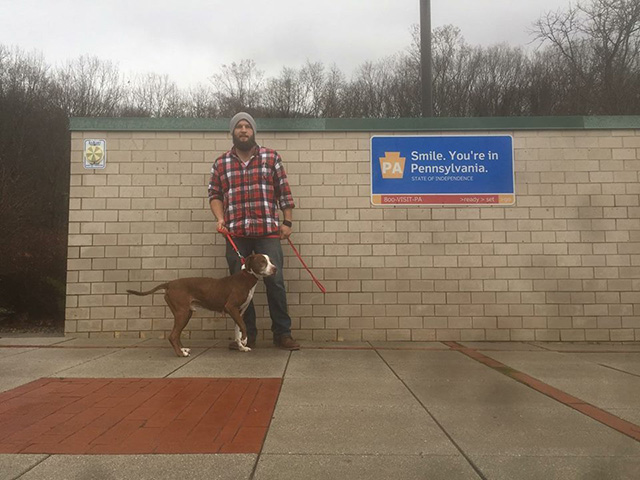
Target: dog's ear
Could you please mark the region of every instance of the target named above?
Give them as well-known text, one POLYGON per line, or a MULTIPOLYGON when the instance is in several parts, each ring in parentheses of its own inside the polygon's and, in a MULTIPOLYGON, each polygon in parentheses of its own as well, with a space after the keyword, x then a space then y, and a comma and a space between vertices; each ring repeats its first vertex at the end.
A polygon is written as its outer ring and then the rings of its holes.
POLYGON ((248 269, 253 272, 257 275, 263 275, 266 268, 267 262, 265 256, 261 254, 252 254, 247 260, 246 264, 248 269))
POLYGON ((252 254, 245 258, 245 263, 244 267, 245 267, 247 271, 256 273, 256 254, 252 254))

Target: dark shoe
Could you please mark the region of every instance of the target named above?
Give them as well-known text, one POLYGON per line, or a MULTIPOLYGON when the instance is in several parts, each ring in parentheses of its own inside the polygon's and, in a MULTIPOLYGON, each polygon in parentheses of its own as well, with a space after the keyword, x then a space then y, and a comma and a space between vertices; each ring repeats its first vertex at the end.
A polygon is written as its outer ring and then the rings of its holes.
POLYGON ((274 344, 278 347, 284 349, 293 351, 294 350, 300 350, 300 345, 289 335, 285 335, 274 339, 274 344))
MULTIPOLYGON (((256 345, 256 337, 254 337, 248 336, 247 341, 247 347, 254 349, 256 345)), ((235 341, 231 341, 228 347, 231 350, 239 350, 236 341, 234 340, 235 341)))

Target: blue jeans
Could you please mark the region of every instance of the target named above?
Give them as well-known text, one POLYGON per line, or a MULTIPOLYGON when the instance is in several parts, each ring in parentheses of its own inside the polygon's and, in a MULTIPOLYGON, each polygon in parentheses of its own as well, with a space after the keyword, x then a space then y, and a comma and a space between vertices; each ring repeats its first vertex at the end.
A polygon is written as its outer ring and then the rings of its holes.
MULTIPOLYGON (((264 278, 269 309, 272 322, 271 330, 275 339, 285 335, 291 336, 291 320, 288 311, 283 272, 283 252, 279 238, 251 237, 234 237, 234 241, 242 256, 246 257, 253 253, 258 253, 268 255, 271 261, 277 268, 277 274, 264 278)), ((256 316, 254 303, 252 300, 243 316, 247 329, 247 337, 257 337, 256 316)), ((226 245, 226 258, 231 274, 237 273, 242 267, 241 259, 227 240, 226 245)))

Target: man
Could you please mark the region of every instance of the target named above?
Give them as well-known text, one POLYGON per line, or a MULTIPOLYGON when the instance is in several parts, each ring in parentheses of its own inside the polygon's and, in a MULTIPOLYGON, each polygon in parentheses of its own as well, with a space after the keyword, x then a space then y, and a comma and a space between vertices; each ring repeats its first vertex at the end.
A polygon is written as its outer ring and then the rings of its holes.
MULTIPOLYGON (((297 350, 301 347, 291 336, 291 319, 288 312, 283 273, 283 255, 280 240, 288 238, 292 232, 292 210, 295 206, 281 158, 276 151, 258 145, 255 140, 256 122, 248 113, 240 112, 230 120, 230 130, 233 141, 233 148, 217 158, 213 164, 208 192, 211 209, 217 221, 217 230, 230 233, 242 256, 246 257, 254 252, 268 255, 277 268, 276 275, 264 278, 272 325, 273 341, 278 347, 289 350, 297 350), (282 210, 283 220, 279 220, 278 207, 282 210)), ((253 300, 245 311, 244 318, 247 329, 247 346, 254 349, 257 337, 256 316, 253 300)), ((231 245, 227 242, 226 257, 231 273, 235 273, 241 269, 241 262, 231 245)), ((233 341, 228 348, 237 348, 237 344, 233 341)))

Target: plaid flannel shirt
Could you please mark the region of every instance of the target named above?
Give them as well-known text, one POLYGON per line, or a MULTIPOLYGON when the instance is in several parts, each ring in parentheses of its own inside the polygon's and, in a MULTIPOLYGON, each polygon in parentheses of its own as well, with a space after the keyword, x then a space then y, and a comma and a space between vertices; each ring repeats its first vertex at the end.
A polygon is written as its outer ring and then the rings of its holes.
POLYGON ((217 158, 212 166, 208 191, 209 201, 216 199, 222 201, 226 227, 232 235, 253 237, 273 234, 279 231, 278 205, 281 209, 289 209, 295 206, 281 157, 276 151, 263 147, 255 146, 249 163, 245 165, 237 156, 235 147, 217 158))

